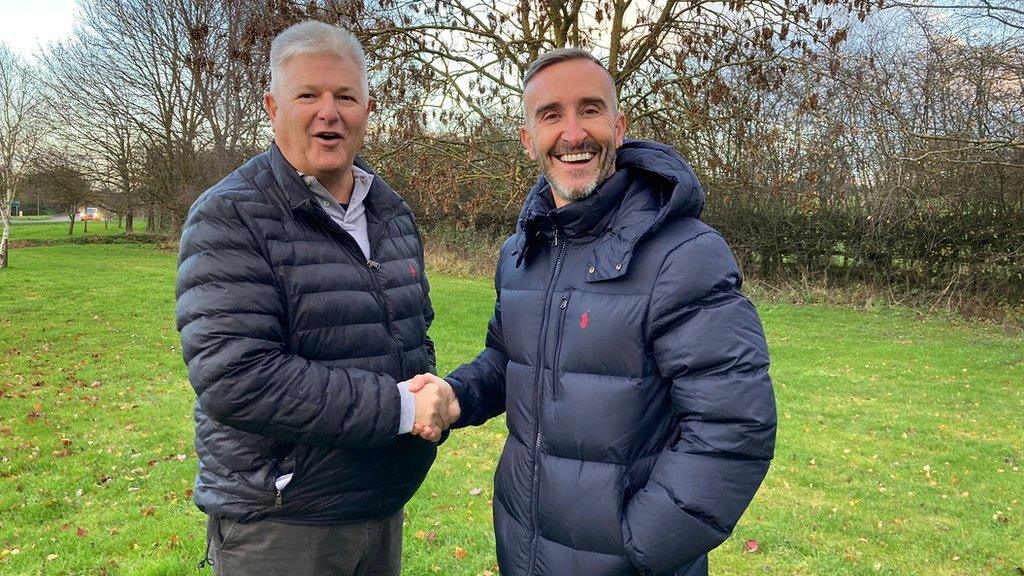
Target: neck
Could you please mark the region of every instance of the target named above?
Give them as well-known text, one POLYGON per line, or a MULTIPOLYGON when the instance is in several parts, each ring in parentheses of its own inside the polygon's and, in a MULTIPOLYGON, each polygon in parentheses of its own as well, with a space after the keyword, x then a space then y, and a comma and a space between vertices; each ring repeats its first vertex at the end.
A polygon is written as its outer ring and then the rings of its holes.
POLYGON ((348 203, 351 197, 354 186, 354 177, 351 168, 343 171, 339 174, 334 174, 322 176, 317 176, 318 180, 324 187, 339 203, 344 204, 348 203))
POLYGON ((558 194, 552 191, 551 193, 554 204, 556 209, 559 209, 574 202, 573 200, 569 200, 564 198, 558 194))

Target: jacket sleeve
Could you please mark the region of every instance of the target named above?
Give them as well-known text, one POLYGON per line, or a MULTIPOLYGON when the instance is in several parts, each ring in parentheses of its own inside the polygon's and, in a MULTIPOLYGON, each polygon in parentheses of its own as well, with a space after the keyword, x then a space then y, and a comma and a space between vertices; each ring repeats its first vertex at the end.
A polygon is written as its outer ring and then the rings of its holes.
MULTIPOLYGON (((429 293, 430 289, 429 282, 427 278, 425 257, 422 237, 417 230, 417 237, 420 244, 420 268, 422 272, 420 276, 421 285, 424 296, 423 309, 423 313, 425 321, 425 332, 431 327, 434 317, 434 311, 429 293)), ((429 367, 429 372, 436 374, 436 365, 437 367, 435 344, 428 334, 425 333, 425 338, 424 344, 428 353, 429 367)))
POLYGON ((709 552, 727 538, 754 495, 767 472, 773 454, 776 425, 775 401, 768 372, 769 359, 762 328, 754 306, 740 293, 741 275, 725 242, 716 233, 708 232, 677 247, 666 258, 654 287, 647 319, 647 334, 660 374, 671 383, 670 397, 675 420, 670 442, 657 458, 647 484, 628 501, 623 518, 624 545, 632 562, 651 574, 669 573, 709 552))
POLYGON ((451 384, 458 400, 461 412, 460 419, 453 424, 453 428, 481 424, 505 411, 505 375, 508 361, 502 328, 501 315, 500 272, 502 264, 499 257, 495 275, 495 286, 496 296, 493 316, 489 322, 485 343, 485 349, 472 361, 461 366, 447 376, 446 380, 451 384))
POLYGON ((255 216, 278 209, 223 193, 204 196, 194 205, 186 221, 181 240, 176 291, 176 317, 189 377, 202 411, 217 422, 242 430, 285 441, 329 447, 366 448, 387 445, 396 441, 400 412, 400 397, 394 378, 362 370, 336 368, 289 353, 287 345, 287 306, 265 252, 265 242, 243 218, 237 206, 243 201, 255 216))

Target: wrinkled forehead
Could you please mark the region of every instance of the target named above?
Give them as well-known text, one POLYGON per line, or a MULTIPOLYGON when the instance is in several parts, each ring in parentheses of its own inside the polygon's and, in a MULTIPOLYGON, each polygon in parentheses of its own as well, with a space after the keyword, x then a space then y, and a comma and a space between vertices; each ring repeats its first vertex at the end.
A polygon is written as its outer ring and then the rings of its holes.
POLYGON ((295 54, 282 61, 279 68, 272 71, 272 85, 290 91, 300 87, 319 86, 329 81, 336 81, 348 88, 352 88, 366 96, 367 88, 366 73, 359 60, 349 55, 338 54, 333 52, 312 52, 295 54))
POLYGON ((603 67, 589 60, 579 59, 555 63, 537 72, 526 86, 523 93, 524 111, 528 119, 539 109, 553 107, 573 107, 597 101, 603 102, 609 111, 617 111, 617 101, 614 83, 611 77, 603 67))

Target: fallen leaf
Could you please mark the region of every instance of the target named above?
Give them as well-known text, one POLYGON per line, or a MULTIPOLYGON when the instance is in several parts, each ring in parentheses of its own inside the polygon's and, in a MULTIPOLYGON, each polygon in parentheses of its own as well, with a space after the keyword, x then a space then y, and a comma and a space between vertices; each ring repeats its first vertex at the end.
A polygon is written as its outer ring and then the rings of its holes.
POLYGON ((744 546, 745 552, 750 553, 756 553, 759 549, 759 542, 753 539, 745 540, 744 546))
POLYGON ((152 516, 154 515, 156 511, 155 507, 151 506, 147 506, 140 511, 141 515, 146 516, 152 516))
POLYGON ((88 533, 87 530, 82 527, 78 527, 76 533, 77 537, 82 538, 86 537, 88 533))
POLYGON ((435 531, 431 530, 427 533, 425 538, 427 543, 434 544, 437 540, 437 535, 435 531))
POLYGON ((455 547, 454 554, 455 558, 461 560, 465 558, 469 554, 466 550, 460 547, 455 547))
POLYGON ((58 555, 56 554, 50 554, 46 556, 46 560, 49 561, 50 561, 54 560, 58 558, 58 555))
POLYGON ((426 532, 422 530, 418 530, 414 535, 415 538, 420 540, 424 540, 426 537, 426 532))
POLYGON ((478 496, 482 493, 482 489, 480 488, 473 488, 469 490, 469 494, 472 496, 478 496))

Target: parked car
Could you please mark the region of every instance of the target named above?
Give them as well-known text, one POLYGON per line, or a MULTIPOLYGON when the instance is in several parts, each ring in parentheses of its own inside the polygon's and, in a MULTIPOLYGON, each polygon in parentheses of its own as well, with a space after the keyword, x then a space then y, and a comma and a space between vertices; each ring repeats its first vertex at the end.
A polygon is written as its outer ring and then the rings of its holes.
POLYGON ((93 221, 97 221, 102 219, 102 215, 97 208, 93 207, 85 207, 79 215, 81 221, 86 221, 88 220, 93 221))

